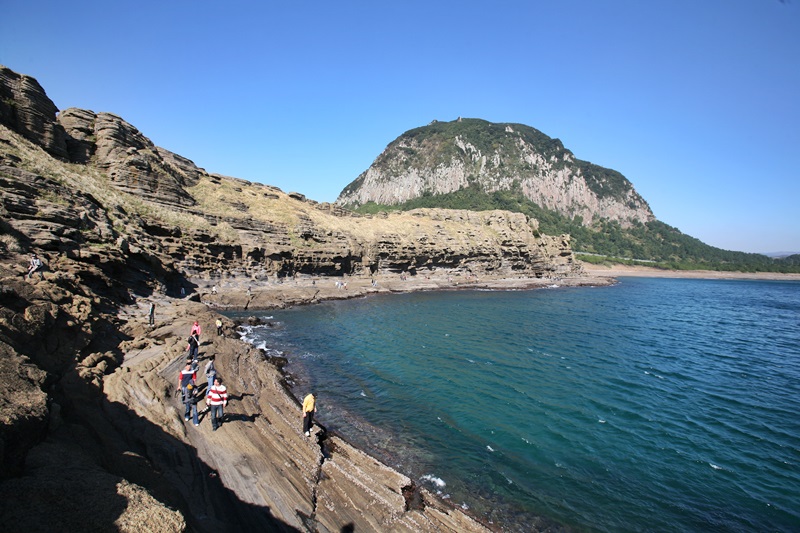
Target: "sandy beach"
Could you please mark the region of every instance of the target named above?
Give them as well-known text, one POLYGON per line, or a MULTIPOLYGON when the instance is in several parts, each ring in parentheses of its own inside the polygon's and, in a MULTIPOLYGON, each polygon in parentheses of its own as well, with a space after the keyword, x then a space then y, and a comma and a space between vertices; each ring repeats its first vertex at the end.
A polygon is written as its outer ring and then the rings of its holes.
POLYGON ((669 270, 650 267, 618 265, 604 266, 585 263, 583 267, 589 277, 650 277, 673 278, 702 279, 731 279, 754 280, 790 280, 795 281, 800 280, 800 274, 790 273, 789 274, 768 272, 758 272, 754 273, 695 270, 669 270))

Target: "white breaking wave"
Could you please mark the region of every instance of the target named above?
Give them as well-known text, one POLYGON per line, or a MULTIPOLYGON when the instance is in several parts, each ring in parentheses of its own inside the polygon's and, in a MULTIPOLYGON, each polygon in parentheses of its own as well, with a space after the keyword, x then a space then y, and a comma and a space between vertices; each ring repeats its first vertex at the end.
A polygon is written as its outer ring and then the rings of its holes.
POLYGON ((421 479, 427 481, 431 483, 436 487, 442 490, 446 485, 445 481, 431 474, 428 474, 421 477, 421 479))

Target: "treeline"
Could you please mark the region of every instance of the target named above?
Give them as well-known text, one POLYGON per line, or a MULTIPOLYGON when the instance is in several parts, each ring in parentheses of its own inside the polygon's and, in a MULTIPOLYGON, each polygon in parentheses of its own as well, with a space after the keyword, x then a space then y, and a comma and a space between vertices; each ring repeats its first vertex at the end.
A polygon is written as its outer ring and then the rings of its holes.
POLYGON ((664 268, 688 270, 692 269, 730 271, 800 273, 800 254, 778 259, 759 254, 724 250, 706 244, 660 221, 637 224, 629 228, 623 228, 618 222, 605 220, 594 223, 591 227, 584 226, 580 217, 570 219, 551 210, 545 209, 527 199, 518 191, 499 191, 488 194, 475 185, 452 193, 437 195, 427 194, 400 205, 390 206, 381 205, 370 202, 355 210, 361 213, 376 213, 381 211, 404 210, 419 208, 437 208, 464 209, 478 211, 499 209, 523 213, 539 221, 539 228, 542 233, 550 235, 570 234, 572 238, 572 248, 581 259, 593 262, 638 263, 664 268))

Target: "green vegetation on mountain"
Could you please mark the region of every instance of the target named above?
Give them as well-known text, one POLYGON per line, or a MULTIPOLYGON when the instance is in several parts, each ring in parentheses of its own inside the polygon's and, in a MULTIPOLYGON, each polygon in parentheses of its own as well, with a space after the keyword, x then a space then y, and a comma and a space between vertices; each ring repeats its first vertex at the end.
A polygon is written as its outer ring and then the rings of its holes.
MULTIPOLYGON (((515 123, 494 123, 481 119, 464 118, 448 122, 434 121, 428 125, 409 130, 391 142, 370 168, 380 174, 381 183, 396 181, 411 171, 425 172, 431 169, 452 167, 455 162, 463 168, 469 183, 487 190, 495 190, 504 178, 522 179, 565 170, 569 176, 578 176, 585 181, 589 189, 600 198, 610 197, 623 201, 632 189, 632 185, 621 173, 578 159, 556 138, 552 138, 531 126, 515 123)), ((343 189, 341 196, 346 197, 365 186, 366 175, 362 174, 343 189)))
POLYGON ((778 259, 759 254, 723 250, 706 244, 660 221, 637 223, 628 228, 623 228, 618 222, 603 220, 586 227, 579 217, 570 219, 551 210, 545 209, 525 198, 519 190, 498 191, 488 194, 474 185, 449 194, 435 195, 427 194, 399 205, 389 206, 369 202, 355 210, 361 213, 374 213, 385 211, 407 210, 426 207, 437 207, 478 211, 496 209, 521 212, 539 221, 539 228, 542 233, 551 235, 570 234, 572 238, 572 247, 579 259, 594 263, 608 262, 644 265, 683 270, 693 269, 752 272, 800 272, 800 254, 778 259))

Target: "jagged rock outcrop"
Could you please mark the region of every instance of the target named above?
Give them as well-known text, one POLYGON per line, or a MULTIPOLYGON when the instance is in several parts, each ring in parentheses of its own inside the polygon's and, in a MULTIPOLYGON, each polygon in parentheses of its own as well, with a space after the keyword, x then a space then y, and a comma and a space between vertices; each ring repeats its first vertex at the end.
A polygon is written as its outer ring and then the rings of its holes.
POLYGON ((204 172, 188 160, 156 146, 134 127, 116 115, 71 108, 60 113, 38 82, 32 77, 18 74, 0 65, 0 123, 22 135, 59 159, 82 164, 92 163, 107 174, 119 189, 158 202, 170 205, 190 206, 195 203, 183 187, 193 185, 204 172))
POLYGON ((0 123, 7 126, 43 148, 52 155, 61 159, 68 159, 66 140, 67 135, 61 126, 54 120, 58 110, 51 100, 47 97, 44 90, 37 80, 29 76, 19 74, 5 67, 0 64, 0 123))
POLYGON ((96 167, 105 172, 120 190, 168 205, 191 206, 195 203, 183 187, 194 185, 204 172, 187 159, 157 147, 134 127, 119 117, 110 113, 96 113, 71 107, 59 115, 59 122, 67 133, 70 161, 83 164, 93 163, 96 167))
POLYGON ((476 119, 460 119, 452 122, 434 122, 427 126, 408 131, 391 143, 368 169, 342 191, 335 204, 345 206, 356 206, 371 202, 386 205, 400 204, 416 198, 450 193, 471 187, 488 194, 498 191, 516 191, 540 206, 559 213, 569 218, 580 217, 587 226, 597 219, 615 220, 626 226, 634 222, 649 222, 655 218, 648 205, 626 178, 617 172, 577 159, 559 141, 523 124, 495 124, 476 119))

